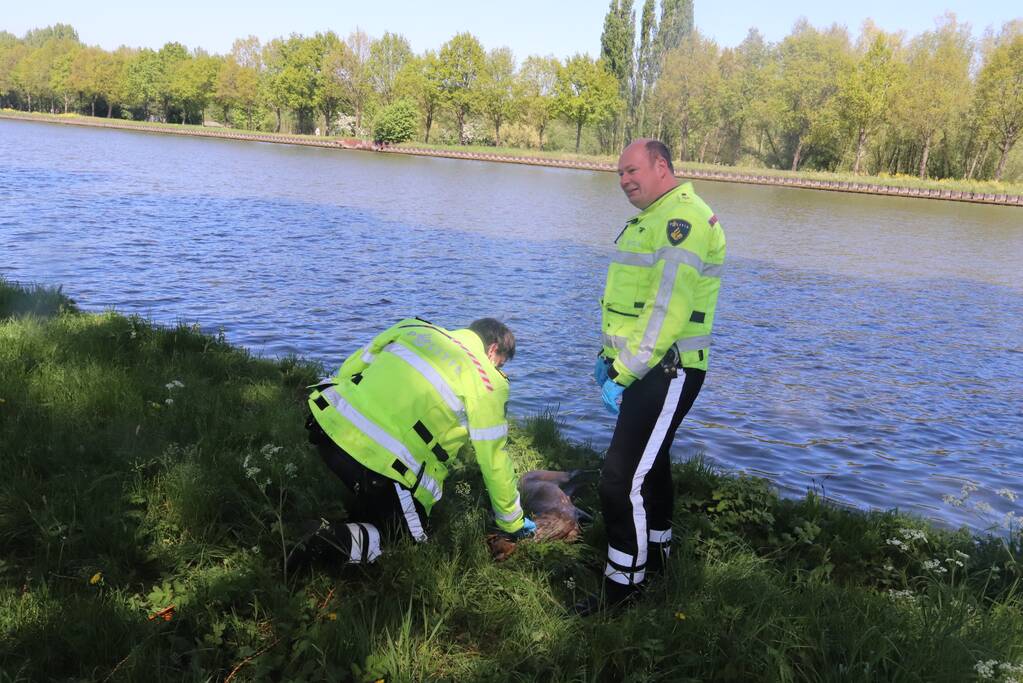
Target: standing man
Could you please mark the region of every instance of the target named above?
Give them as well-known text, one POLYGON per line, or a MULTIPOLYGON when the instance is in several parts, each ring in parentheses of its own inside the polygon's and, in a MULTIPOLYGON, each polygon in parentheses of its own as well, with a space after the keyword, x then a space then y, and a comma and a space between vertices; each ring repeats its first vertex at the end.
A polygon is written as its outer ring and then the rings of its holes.
MULTIPOLYGON (((670 550, 673 500, 669 450, 679 424, 694 403, 704 381, 726 244, 722 227, 711 209, 697 196, 690 182, 678 184, 668 149, 660 141, 641 139, 628 144, 618 162, 619 185, 640 213, 628 221, 616 240, 617 252, 610 266, 601 305, 603 345, 594 373, 608 411, 619 416, 602 470, 599 491, 608 541, 608 555, 602 584, 605 604, 622 604, 637 594, 648 572, 661 573, 670 550)), ((599 597, 576 606, 585 615, 600 607, 599 597)))
POLYGON ((329 547, 347 563, 370 563, 382 554, 381 537, 407 534, 417 542, 426 541, 426 517, 442 496, 443 483, 448 473, 447 462, 468 442, 472 442, 499 529, 516 538, 531 534, 536 525, 522 514, 513 464, 505 450, 508 430, 505 411, 510 387, 500 367, 515 355, 515 339, 511 331, 496 319, 485 318, 472 322, 467 329, 449 331, 419 319, 406 319, 396 324, 347 359, 334 376, 313 387, 308 402, 311 414, 306 426, 324 461, 351 493, 347 501, 348 523, 322 526, 309 544, 329 547))

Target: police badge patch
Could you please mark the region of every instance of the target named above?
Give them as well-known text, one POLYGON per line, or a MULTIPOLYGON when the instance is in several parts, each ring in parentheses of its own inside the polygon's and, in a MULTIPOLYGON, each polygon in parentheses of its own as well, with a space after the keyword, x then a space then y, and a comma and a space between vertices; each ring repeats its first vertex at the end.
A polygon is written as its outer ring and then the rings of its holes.
POLYGON ((692 227, 690 223, 682 219, 670 219, 667 224, 667 235, 669 240, 672 245, 677 245, 683 242, 689 235, 692 227))

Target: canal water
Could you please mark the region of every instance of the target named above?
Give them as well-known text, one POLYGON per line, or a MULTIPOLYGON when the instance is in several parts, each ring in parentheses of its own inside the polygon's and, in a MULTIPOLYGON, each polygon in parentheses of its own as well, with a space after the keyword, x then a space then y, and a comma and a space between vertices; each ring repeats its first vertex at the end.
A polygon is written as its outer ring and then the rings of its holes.
MULTIPOLYGON (((160 323, 194 322, 266 357, 295 353, 332 366, 396 319, 417 315, 451 328, 485 315, 504 319, 518 335, 519 351, 507 368, 512 382, 511 415, 522 418, 555 406, 569 437, 605 449, 613 426, 589 373, 600 342, 598 300, 615 235, 633 212, 612 174, 0 121, 0 275, 18 281, 59 285, 86 309, 140 313, 160 323)), ((1008 513, 1023 514, 1023 428, 1023 209, 706 182, 695 184, 724 224, 729 248, 707 381, 675 442, 675 458, 702 454, 717 467, 768 477, 788 496, 815 489, 835 501, 863 508, 901 508, 953 525, 1000 530, 1008 513)))

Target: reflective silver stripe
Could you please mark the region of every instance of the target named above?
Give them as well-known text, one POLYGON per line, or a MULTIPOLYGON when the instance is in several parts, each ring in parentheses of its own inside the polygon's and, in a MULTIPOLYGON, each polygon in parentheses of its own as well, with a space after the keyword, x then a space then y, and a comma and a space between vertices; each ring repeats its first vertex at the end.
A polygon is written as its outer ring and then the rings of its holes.
MULTIPOLYGON (((628 341, 625 337, 603 334, 603 344, 618 351, 617 357, 628 370, 638 377, 643 377, 650 369, 648 363, 642 362, 640 358, 630 352, 628 345, 628 341)), ((700 336, 680 339, 674 342, 679 351, 694 351, 711 347, 711 335, 700 336)))
POLYGON ((608 559, 618 565, 625 567, 630 567, 633 565, 635 558, 631 555, 618 550, 608 544, 608 559))
POLYGON ((502 521, 509 522, 514 522, 522 513, 520 494, 517 494, 512 513, 502 514, 495 509, 495 516, 502 521))
POLYGON ((672 537, 672 533, 671 529, 663 530, 655 530, 651 529, 649 532, 649 541, 657 543, 665 543, 670 541, 672 537))
MULTIPOLYGON (((327 388, 322 394, 340 414, 347 419, 369 438, 403 462, 412 472, 418 472, 421 466, 403 444, 356 410, 333 388, 327 388)), ((442 496, 441 488, 433 478, 423 472, 419 486, 431 493, 435 502, 440 500, 442 496)))
POLYGON ((679 351, 693 351, 708 348, 711 344, 711 335, 703 335, 701 336, 679 339, 675 343, 679 351))
POLYGON ((723 268, 723 264, 713 264, 704 262, 696 253, 682 247, 663 247, 652 253, 617 252, 612 262, 623 265, 642 267, 653 267, 658 261, 663 260, 667 263, 688 265, 705 277, 719 277, 723 268))
POLYGON ((632 506, 634 528, 637 544, 636 564, 642 566, 646 564, 648 545, 648 531, 644 500, 642 494, 642 486, 659 452, 670 429, 672 419, 679 402, 685 378, 683 376, 671 379, 660 413, 642 454, 633 477, 629 498, 632 506))
POLYGON ((375 355, 367 350, 362 353, 361 358, 364 363, 371 364, 375 359, 375 355))
POLYGON ((621 585, 631 585, 641 583, 645 577, 645 570, 630 573, 621 571, 617 569, 610 564, 606 564, 604 575, 610 580, 621 585))
POLYGON ((355 523, 346 524, 351 538, 350 549, 348 561, 350 563, 357 564, 362 562, 363 555, 362 538, 362 531, 360 525, 355 523))
POLYGON ((379 531, 375 525, 366 523, 359 523, 366 530, 368 538, 368 545, 366 552, 365 562, 370 563, 374 562, 382 553, 379 531))
POLYGON ((427 540, 427 536, 423 528, 421 519, 415 507, 413 498, 410 492, 395 481, 394 485, 400 502, 407 527, 413 539, 417 542, 423 542, 427 540))
POLYGON ((651 359, 653 351, 665 321, 675 285, 675 279, 678 269, 678 263, 670 263, 665 266, 647 325, 635 356, 636 360, 646 367, 651 359))
POLYGON ((724 270, 724 264, 705 264, 701 273, 705 277, 720 278, 724 270))
POLYGON ((455 414, 462 427, 467 427, 467 421, 464 404, 447 382, 434 367, 415 352, 398 343, 393 343, 384 347, 383 351, 388 352, 400 358, 408 364, 429 382, 440 395, 448 406, 455 414))
POLYGON ((484 428, 470 428, 469 431, 470 438, 475 441, 495 440, 501 438, 506 437, 508 433, 508 426, 506 422, 505 424, 484 428))

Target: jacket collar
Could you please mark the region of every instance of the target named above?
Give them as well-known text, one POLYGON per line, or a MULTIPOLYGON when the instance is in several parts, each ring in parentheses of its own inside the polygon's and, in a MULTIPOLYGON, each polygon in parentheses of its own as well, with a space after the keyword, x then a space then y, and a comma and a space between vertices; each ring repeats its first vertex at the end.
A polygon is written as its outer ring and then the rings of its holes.
POLYGON ((693 194, 694 190, 691 181, 679 182, 677 186, 666 192, 659 197, 650 205, 636 216, 633 220, 641 220, 658 209, 664 203, 671 197, 680 194, 686 195, 693 194))

